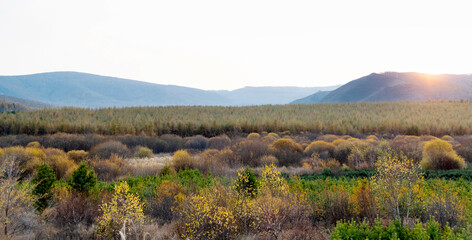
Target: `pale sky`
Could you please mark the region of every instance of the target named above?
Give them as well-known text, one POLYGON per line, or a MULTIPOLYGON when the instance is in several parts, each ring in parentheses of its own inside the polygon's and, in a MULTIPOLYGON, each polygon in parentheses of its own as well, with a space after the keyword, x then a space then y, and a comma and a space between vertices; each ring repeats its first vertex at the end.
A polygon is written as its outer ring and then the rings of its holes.
POLYGON ((0 75, 15 75, 55 71, 77 71, 165 84, 171 84, 206 89, 233 89, 245 86, 324 86, 342 84, 373 72, 396 71, 410 71, 430 73, 472 73, 472 1, 396 0, 382 0, 268 1, 188 0, 145 1, 95 0, 0 0, 0 75))

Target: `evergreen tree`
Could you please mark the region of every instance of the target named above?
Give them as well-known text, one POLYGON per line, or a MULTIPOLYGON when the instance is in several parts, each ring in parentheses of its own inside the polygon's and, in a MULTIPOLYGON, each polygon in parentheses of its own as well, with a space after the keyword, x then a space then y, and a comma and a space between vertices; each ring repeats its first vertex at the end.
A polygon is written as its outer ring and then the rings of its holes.
POLYGON ((48 206, 50 201, 52 197, 51 190, 56 180, 56 176, 54 171, 48 164, 44 163, 38 166, 37 173, 34 177, 32 181, 35 186, 32 193, 38 197, 34 205, 37 210, 41 212, 48 206))
POLYGON ((68 184, 72 187, 75 191, 83 193, 87 193, 94 187, 97 182, 97 178, 93 169, 90 169, 88 165, 85 163, 80 163, 78 168, 73 172, 68 184))

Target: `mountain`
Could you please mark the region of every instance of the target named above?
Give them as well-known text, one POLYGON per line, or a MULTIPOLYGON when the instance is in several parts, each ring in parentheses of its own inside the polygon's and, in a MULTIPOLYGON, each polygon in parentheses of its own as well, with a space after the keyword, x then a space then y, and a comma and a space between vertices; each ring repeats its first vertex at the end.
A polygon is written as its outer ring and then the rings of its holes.
POLYGON ((292 101, 290 104, 299 104, 316 103, 318 102, 330 93, 332 91, 319 91, 315 93, 306 97, 292 101))
POLYGON ((246 87, 238 89, 231 91, 217 91, 218 93, 227 98, 236 105, 253 105, 276 104, 286 104, 295 100, 299 98, 320 90, 334 90, 339 86, 330 86, 328 87, 246 87))
POLYGON ((47 104, 41 102, 30 100, 14 97, 4 95, 0 95, 0 101, 11 103, 20 104, 25 107, 30 108, 48 108, 53 107, 53 105, 47 104))
POLYGON ((396 101, 419 100, 437 100, 472 99, 472 75, 466 75, 444 74, 436 75, 410 72, 406 73, 392 72, 387 72, 383 73, 374 73, 349 82, 346 84, 330 92, 325 96, 320 99, 313 98, 313 101, 306 101, 303 103, 330 102, 361 102, 396 101))
POLYGON ((0 94, 14 98, 29 99, 43 103, 47 105, 62 106, 88 107, 93 108, 102 107, 151 106, 182 105, 213 105, 228 106, 274 104, 285 104, 289 102, 318 90, 331 90, 336 87, 307 88, 289 87, 247 87, 230 91, 209 91, 181 86, 157 84, 106 76, 75 72, 50 72, 46 73, 16 76, 0 76, 0 94))

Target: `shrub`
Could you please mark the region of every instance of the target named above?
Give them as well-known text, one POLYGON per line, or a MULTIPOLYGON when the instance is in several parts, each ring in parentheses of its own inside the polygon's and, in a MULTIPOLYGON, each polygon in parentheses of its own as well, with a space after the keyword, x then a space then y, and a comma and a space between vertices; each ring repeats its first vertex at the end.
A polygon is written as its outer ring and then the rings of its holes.
POLYGON ((465 165, 464 159, 457 155, 457 154, 453 149, 451 144, 443 140, 433 140, 426 143, 424 147, 423 154, 423 158, 421 162, 421 166, 425 169, 432 169, 436 170, 440 169, 444 170, 453 169, 460 169, 465 168, 466 164, 465 165))
POLYGON ((472 139, 468 140, 465 140, 467 141, 461 143, 456 149, 457 154, 464 158, 466 162, 472 162, 472 139))
POLYGON ((141 146, 137 147, 135 152, 134 153, 134 157, 139 158, 149 158, 153 156, 153 154, 152 150, 146 147, 142 147, 141 146))
POLYGON ((176 172, 172 165, 168 164, 166 164, 160 169, 159 174, 159 176, 173 175, 177 173, 176 172))
POLYGON ((33 141, 33 142, 28 143, 26 147, 29 148, 41 148, 41 144, 37 141, 33 141))
POLYGON ((250 168, 248 167, 247 166, 245 170, 240 170, 238 173, 238 177, 236 180, 236 190, 241 194, 247 197, 251 197, 254 198, 257 194, 259 190, 260 186, 260 185, 254 174, 250 168))
POLYGON ((185 148, 190 149, 201 150, 205 150, 208 146, 208 139, 200 135, 198 135, 193 137, 192 137, 187 140, 184 145, 185 148))
POLYGON ((68 184, 76 191, 82 193, 87 193, 94 187, 97 182, 97 178, 93 169, 90 169, 88 165, 87 164, 82 162, 76 170, 72 173, 72 177, 69 180, 68 184))
POLYGON ((72 160, 76 163, 79 163, 86 160, 88 156, 88 152, 87 152, 83 150, 72 150, 68 152, 67 153, 67 157, 72 160))
POLYGON ((177 202, 184 197, 183 190, 181 186, 175 183, 168 180, 164 180, 161 184, 157 186, 154 192, 155 196, 147 200, 147 206, 146 210, 154 217, 159 219, 167 223, 171 222, 174 219, 175 215, 172 210, 174 208, 177 206, 177 202))
POLYGON ((258 159, 268 153, 268 145, 260 140, 243 140, 233 147, 233 151, 237 165, 250 166, 254 167, 257 166, 258 159))
POLYGON ((51 190, 55 181, 56 181, 56 177, 53 169, 49 165, 45 164, 40 164, 38 167, 37 172, 33 179, 32 178, 32 183, 36 185, 31 193, 38 197, 34 205, 39 212, 41 212, 47 207, 48 207, 50 202, 52 198, 51 190))
POLYGON ((112 155, 109 159, 101 160, 96 161, 92 162, 92 165, 96 174, 97 174, 97 178, 100 180, 107 181, 111 181, 116 179, 120 176, 126 174, 131 171, 130 166, 120 157, 116 155, 112 155))
POLYGON ((174 152, 180 149, 182 149, 184 142, 184 140, 180 136, 168 134, 165 134, 160 137, 161 141, 162 139, 165 143, 166 141, 167 147, 166 152, 174 152))
POLYGON ((322 191, 317 198, 313 203, 313 207, 314 209, 312 217, 313 221, 318 222, 324 222, 328 224, 333 224, 342 219, 350 219, 353 217, 349 196, 345 189, 341 186, 330 189, 328 187, 322 191))
POLYGON ((255 132, 248 134, 247 139, 251 139, 253 140, 261 138, 261 135, 258 133, 255 132))
POLYGON ((214 174, 220 175, 223 174, 227 166, 226 162, 222 161, 220 151, 213 149, 208 149, 199 156, 198 162, 196 166, 200 171, 204 173, 208 173, 210 172, 214 174))
POLYGON ((350 202, 351 202, 353 208, 351 212, 357 217, 358 221, 362 221, 362 220, 366 219, 370 222, 373 223, 377 215, 377 209, 375 200, 373 192, 369 182, 359 180, 357 186, 353 188, 353 193, 352 193, 350 202))
POLYGON ((191 169, 196 167, 196 165, 192 156, 190 156, 188 152, 184 150, 179 150, 175 152, 172 159, 172 164, 177 172, 184 169, 191 169))
POLYGON ((69 159, 65 156, 61 156, 55 155, 57 156, 53 156, 46 161, 51 165, 55 172, 57 179, 65 178, 69 178, 69 177, 77 166, 77 164, 73 161, 69 159))
POLYGON ((101 215, 97 218, 97 229, 96 227, 97 238, 102 239, 117 239, 122 234, 125 239, 132 236, 139 236, 139 228, 144 222, 143 204, 141 202, 138 196, 130 192, 129 185, 125 181, 115 185, 115 187, 113 196, 110 202, 103 202, 100 206, 101 215))
POLYGON ((275 157, 271 155, 266 155, 264 156, 263 156, 258 159, 258 164, 256 165, 260 166, 271 165, 271 164, 276 165, 278 165, 278 159, 275 157))
POLYGON ((270 145, 270 150, 273 155, 279 160, 279 164, 285 166, 286 166, 299 163, 302 157, 302 153, 303 151, 301 145, 297 143, 290 139, 279 139, 270 145))
POLYGON ((234 215, 231 209, 231 199, 233 199, 233 195, 231 191, 223 186, 219 185, 215 185, 204 190, 199 194, 191 196, 182 200, 176 209, 176 211, 180 219, 177 225, 177 231, 182 239, 232 239, 237 232, 237 223, 234 215))
POLYGON ((319 140, 320 141, 315 141, 311 143, 305 148, 304 153, 307 156, 311 156, 315 153, 319 154, 319 157, 323 159, 327 159, 334 156, 334 151, 336 147, 334 144, 319 140))
POLYGON ((216 149, 220 150, 225 149, 225 148, 230 146, 231 144, 231 140, 228 136, 224 135, 220 135, 222 136, 213 137, 208 140, 208 148, 212 149, 216 149))
POLYGON ((107 141, 94 146, 90 151, 90 155, 97 158, 102 159, 107 159, 111 157, 114 154, 123 158, 131 156, 130 155, 130 151, 127 146, 120 142, 111 140, 112 141, 107 141))
POLYGON ((98 207, 100 202, 95 198, 79 193, 65 191, 57 189, 56 193, 54 206, 44 212, 45 218, 52 222, 56 226, 61 230, 55 234, 54 238, 65 239, 83 239, 83 234, 81 230, 82 226, 90 226, 94 223, 94 219, 98 217, 99 209, 98 207))
POLYGON ((424 142, 420 137, 416 136, 410 136, 398 135, 400 136, 396 136, 390 143, 390 146, 395 152, 398 155, 402 153, 404 154, 410 159, 414 160, 415 163, 419 163, 421 161, 424 142))

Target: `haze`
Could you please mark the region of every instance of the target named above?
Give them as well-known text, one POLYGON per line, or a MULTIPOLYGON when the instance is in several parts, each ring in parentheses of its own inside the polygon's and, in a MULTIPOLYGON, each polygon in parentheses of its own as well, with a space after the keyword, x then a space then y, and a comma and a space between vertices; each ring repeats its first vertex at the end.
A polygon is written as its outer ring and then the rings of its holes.
POLYGON ((472 33, 470 7, 467 1, 240 1, 101 1, 94 0, 72 1, 57 0, 16 1, 0 0, 0 75, 15 75, 54 71, 75 71, 127 78, 163 84, 169 84, 208 89, 233 89, 245 86, 324 86, 342 84, 372 72, 395 71, 410 71, 430 73, 472 73, 472 68, 470 64, 472 33))

